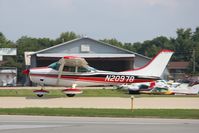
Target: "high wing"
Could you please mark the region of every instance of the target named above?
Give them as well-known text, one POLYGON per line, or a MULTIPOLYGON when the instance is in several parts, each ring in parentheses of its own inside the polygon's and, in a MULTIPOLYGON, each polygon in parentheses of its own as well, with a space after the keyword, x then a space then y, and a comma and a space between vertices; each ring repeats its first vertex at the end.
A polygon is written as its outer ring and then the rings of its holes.
POLYGON ((88 65, 87 61, 83 58, 74 56, 65 56, 59 60, 59 62, 61 65, 62 67, 62 65, 65 66, 75 66, 79 67, 84 66, 88 66, 88 65))
POLYGON ((64 66, 72 66, 76 67, 77 70, 77 67, 83 67, 88 66, 88 65, 87 61, 83 58, 74 56, 65 56, 59 60, 60 67, 59 68, 58 72, 58 76, 57 80, 56 85, 58 85, 63 71, 64 66))

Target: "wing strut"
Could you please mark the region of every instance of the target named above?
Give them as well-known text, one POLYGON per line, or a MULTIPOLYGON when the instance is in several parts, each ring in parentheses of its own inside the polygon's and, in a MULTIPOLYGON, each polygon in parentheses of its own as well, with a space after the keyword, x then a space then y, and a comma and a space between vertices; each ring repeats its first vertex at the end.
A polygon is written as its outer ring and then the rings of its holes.
POLYGON ((65 63, 63 58, 58 62, 61 64, 58 71, 58 76, 56 84, 56 86, 59 86, 59 82, 62 74, 64 65, 65 63))

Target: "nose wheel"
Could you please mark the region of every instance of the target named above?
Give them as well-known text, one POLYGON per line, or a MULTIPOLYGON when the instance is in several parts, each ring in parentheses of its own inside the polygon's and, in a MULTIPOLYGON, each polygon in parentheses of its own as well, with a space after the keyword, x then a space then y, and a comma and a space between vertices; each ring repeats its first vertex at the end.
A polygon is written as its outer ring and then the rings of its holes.
POLYGON ((34 90, 33 93, 34 93, 39 97, 43 97, 44 95, 49 93, 49 91, 42 89, 38 90, 34 90))

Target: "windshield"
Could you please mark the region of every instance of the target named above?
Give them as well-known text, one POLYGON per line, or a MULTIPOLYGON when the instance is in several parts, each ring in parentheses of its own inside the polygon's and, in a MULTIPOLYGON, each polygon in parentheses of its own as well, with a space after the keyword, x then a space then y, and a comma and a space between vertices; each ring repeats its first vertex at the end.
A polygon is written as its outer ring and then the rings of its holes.
POLYGON ((60 65, 58 62, 55 62, 51 64, 47 67, 50 68, 57 70, 59 69, 60 65))

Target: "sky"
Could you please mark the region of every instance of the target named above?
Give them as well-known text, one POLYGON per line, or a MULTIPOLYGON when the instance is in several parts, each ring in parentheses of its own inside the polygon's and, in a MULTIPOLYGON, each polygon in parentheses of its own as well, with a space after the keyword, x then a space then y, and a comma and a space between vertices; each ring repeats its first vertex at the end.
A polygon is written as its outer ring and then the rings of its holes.
POLYGON ((27 36, 40 38, 47 37, 53 39, 57 38, 63 32, 72 31, 80 35, 90 37, 98 40, 108 38, 106 39, 115 38, 122 42, 141 42, 152 39, 159 36, 176 37, 176 30, 179 28, 192 28, 192 30, 199 26, 199 0, 0 0, 0 31, 5 35, 7 39, 14 41, 25 35, 27 36))

